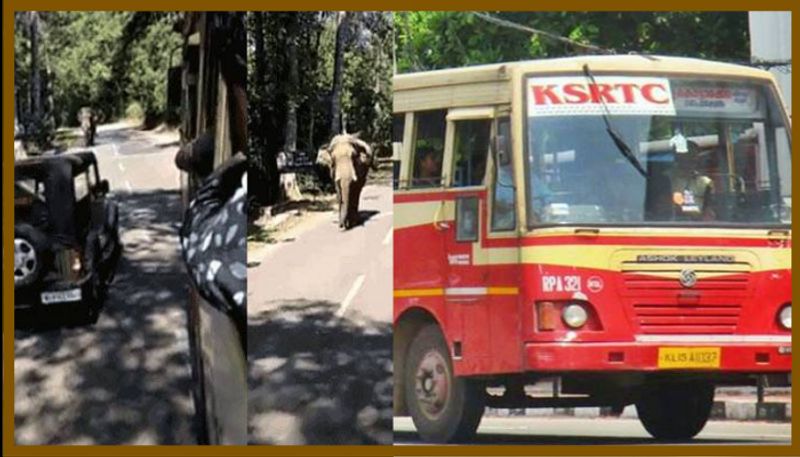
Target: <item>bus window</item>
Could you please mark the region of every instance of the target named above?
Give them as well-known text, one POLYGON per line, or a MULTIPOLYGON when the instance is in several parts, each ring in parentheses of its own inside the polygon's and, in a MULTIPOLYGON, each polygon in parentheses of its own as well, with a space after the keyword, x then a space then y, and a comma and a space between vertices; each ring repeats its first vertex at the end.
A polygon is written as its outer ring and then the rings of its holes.
POLYGON ((491 121, 487 120, 464 120, 455 122, 454 153, 454 162, 453 187, 477 186, 483 183, 487 158, 489 150, 489 144, 491 121))
MULTIPOLYGON (((515 203, 515 192, 513 180, 513 162, 509 160, 495 165, 497 170, 493 186, 493 198, 491 224, 492 231, 506 231, 513 230, 516 226, 515 203)), ((501 147, 509 147, 511 143, 510 138, 510 119, 507 117, 497 119, 496 157, 508 156, 509 151, 500 150, 501 147)))
POLYGON ((415 113, 415 128, 416 132, 413 156, 413 172, 411 186, 413 188, 440 187, 442 180, 442 164, 443 160, 446 124, 446 111, 442 110, 415 113))
POLYGON ((479 201, 477 197, 464 197, 456 199, 456 241, 461 242, 473 242, 478 240, 479 226, 479 201))

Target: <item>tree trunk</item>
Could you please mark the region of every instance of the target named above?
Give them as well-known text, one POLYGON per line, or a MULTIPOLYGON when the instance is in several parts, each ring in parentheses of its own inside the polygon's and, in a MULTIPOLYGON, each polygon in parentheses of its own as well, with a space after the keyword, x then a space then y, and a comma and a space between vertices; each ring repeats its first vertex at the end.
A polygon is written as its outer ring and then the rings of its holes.
MULTIPOLYGON (((255 85, 254 92, 262 96, 264 91, 266 74, 266 59, 264 41, 264 12, 254 12, 255 27, 254 34, 255 47, 254 51, 255 67, 255 85)), ((259 128, 263 126, 263 120, 259 117, 259 128)))
POLYGON ((289 201, 297 201, 302 200, 303 197, 297 181, 297 173, 280 173, 280 183, 283 199, 289 201))
MULTIPOLYGON (((255 47, 254 51, 255 67, 255 86, 253 90, 261 102, 251 106, 250 110, 257 110, 257 122, 254 129, 261 134, 269 129, 267 119, 267 107, 264 101, 266 97, 267 65, 267 55, 265 43, 265 32, 266 28, 264 12, 255 12, 254 33, 255 47)), ((263 203, 272 204, 278 201, 281 195, 280 175, 277 165, 276 149, 268 147, 269 141, 269 135, 260 135, 262 140, 261 145, 262 149, 260 153, 263 159, 264 181, 265 188, 262 195, 264 199, 263 203)))
POLYGON ((41 80, 39 56, 39 17, 38 12, 33 11, 29 13, 30 15, 30 22, 29 31, 30 35, 31 57, 30 71, 31 83, 30 87, 31 93, 31 112, 38 125, 42 117, 41 86, 41 80))
POLYGON ((343 83, 344 59, 344 51, 348 38, 348 31, 350 19, 350 13, 346 12, 337 12, 337 18, 336 41, 334 59, 334 70, 330 104, 330 113, 331 123, 329 132, 331 137, 342 132, 341 119, 341 94, 343 83))
POLYGON ((286 50, 286 58, 288 66, 287 95, 287 106, 285 122, 283 151, 291 156, 295 153, 297 146, 297 114, 299 77, 297 51, 299 13, 293 13, 291 21, 287 31, 286 50))

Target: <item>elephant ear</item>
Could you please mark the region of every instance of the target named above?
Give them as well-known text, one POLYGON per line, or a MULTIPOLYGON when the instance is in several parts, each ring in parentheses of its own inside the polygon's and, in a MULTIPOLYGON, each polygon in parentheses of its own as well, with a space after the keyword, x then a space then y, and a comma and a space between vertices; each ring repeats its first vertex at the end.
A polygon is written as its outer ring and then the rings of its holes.
POLYGON ((327 167, 331 167, 333 164, 333 158, 331 153, 326 144, 318 150, 316 161, 317 164, 327 167))
POLYGON ((372 149, 370 145, 364 141, 356 138, 351 138, 350 141, 356 151, 363 154, 362 162, 370 166, 374 169, 374 158, 372 149))
POLYGON ((354 147, 359 148, 364 150, 367 156, 372 157, 372 149, 370 145, 364 141, 358 138, 354 135, 350 140, 354 147))

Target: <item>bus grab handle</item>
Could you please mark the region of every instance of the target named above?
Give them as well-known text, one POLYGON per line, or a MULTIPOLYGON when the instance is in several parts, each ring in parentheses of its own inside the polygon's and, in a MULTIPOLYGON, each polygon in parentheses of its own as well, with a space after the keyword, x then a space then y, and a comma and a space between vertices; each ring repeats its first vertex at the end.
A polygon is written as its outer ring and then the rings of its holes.
POLYGON ((450 227, 448 223, 444 222, 440 222, 441 213, 444 207, 444 201, 442 201, 439 207, 435 213, 433 223, 434 228, 440 231, 448 229, 450 227))

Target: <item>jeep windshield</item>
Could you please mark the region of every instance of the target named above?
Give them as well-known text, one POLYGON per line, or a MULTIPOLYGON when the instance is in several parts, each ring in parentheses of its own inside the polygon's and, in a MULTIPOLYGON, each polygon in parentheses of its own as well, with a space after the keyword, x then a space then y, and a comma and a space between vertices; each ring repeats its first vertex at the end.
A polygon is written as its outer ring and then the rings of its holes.
POLYGON ((775 94, 767 84, 727 80, 597 75, 595 85, 582 75, 553 77, 531 77, 526 80, 527 109, 526 189, 529 227, 556 224, 653 224, 770 226, 791 224, 791 139, 775 94), (606 108, 611 127, 619 134, 645 172, 641 173, 614 143, 603 118, 606 108))

